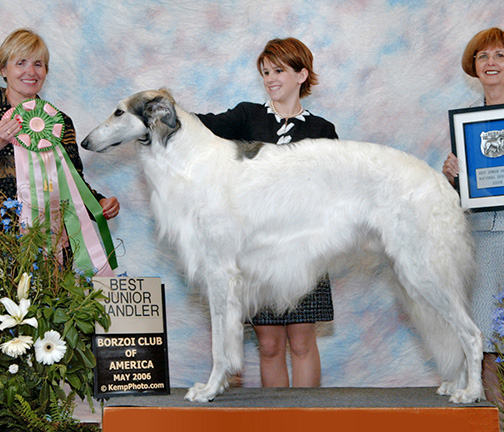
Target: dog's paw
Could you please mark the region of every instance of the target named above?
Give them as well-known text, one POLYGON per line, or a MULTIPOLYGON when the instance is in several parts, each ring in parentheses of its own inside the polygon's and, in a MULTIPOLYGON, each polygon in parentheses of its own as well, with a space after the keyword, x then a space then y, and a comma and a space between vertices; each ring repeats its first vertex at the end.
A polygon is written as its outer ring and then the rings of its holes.
POLYGON ((436 393, 443 396, 447 395, 451 396, 454 392, 456 389, 456 383, 451 381, 444 381, 437 390, 436 393))
POLYGON ((193 402, 198 402, 205 403, 210 402, 215 398, 216 392, 208 391, 208 385, 203 383, 195 383, 194 386, 189 389, 184 398, 186 400, 193 402))
POLYGON ((453 403, 460 404, 477 402, 482 399, 482 395, 480 391, 471 391, 467 389, 456 389, 453 393, 449 400, 453 403))

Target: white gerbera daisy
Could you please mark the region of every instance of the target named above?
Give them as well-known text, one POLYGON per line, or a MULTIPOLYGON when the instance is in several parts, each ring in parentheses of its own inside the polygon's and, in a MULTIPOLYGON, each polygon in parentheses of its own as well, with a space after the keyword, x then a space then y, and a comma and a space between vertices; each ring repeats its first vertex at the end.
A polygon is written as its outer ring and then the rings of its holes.
POLYGON ((0 345, 0 348, 4 354, 15 358, 26 353, 26 350, 30 348, 33 344, 33 340, 31 336, 20 336, 15 338, 0 345))
POLYGON ((5 297, 0 300, 0 301, 5 307, 7 311, 10 315, 0 315, 0 330, 13 327, 17 325, 28 324, 36 328, 37 328, 38 324, 35 318, 24 319, 27 313, 30 306, 30 300, 26 299, 21 299, 19 306, 9 298, 5 297))
POLYGON ((16 374, 19 370, 19 366, 16 364, 12 364, 11 366, 10 364, 8 371, 12 374, 16 374))
POLYGON ((53 363, 58 362, 63 358, 66 352, 66 345, 65 341, 61 339, 60 334, 53 330, 45 332, 43 339, 38 338, 34 345, 35 349, 35 357, 38 362, 47 365, 52 365, 53 363))

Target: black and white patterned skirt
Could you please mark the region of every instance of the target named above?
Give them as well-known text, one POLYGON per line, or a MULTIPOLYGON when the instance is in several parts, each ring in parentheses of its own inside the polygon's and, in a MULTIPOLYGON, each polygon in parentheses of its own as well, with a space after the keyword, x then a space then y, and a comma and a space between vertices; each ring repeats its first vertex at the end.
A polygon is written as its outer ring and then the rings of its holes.
POLYGON ((318 281, 316 289, 305 297, 300 303, 297 308, 290 312, 278 315, 270 309, 262 310, 248 322, 254 325, 285 325, 299 323, 311 323, 323 321, 330 321, 334 319, 334 313, 330 281, 328 275, 318 281))

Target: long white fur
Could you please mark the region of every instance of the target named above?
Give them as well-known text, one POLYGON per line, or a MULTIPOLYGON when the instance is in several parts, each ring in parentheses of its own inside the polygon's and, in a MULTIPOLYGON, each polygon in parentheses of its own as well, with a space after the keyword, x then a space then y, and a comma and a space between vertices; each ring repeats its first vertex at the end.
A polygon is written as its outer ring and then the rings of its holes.
POLYGON ((137 93, 118 104, 117 111, 87 136, 81 145, 89 150, 104 151, 113 145, 138 139, 144 145, 140 153, 151 192, 151 205, 161 237, 175 244, 189 280, 203 287, 208 297, 211 313, 213 368, 207 384, 196 383, 186 394, 187 400, 203 402, 211 400, 226 388, 228 376, 240 370, 243 364, 243 319, 268 304, 280 312, 291 308, 315 286, 316 279, 329 270, 339 257, 372 239, 388 257, 396 278, 395 287, 413 322, 434 356, 444 380, 437 393, 450 395, 453 403, 469 403, 484 397, 481 379, 482 336, 467 312, 467 299, 473 273, 473 247, 469 228, 457 194, 442 175, 409 154, 378 144, 324 139, 303 141, 285 146, 265 145, 254 158, 241 158, 237 143, 216 137, 197 118, 177 105, 165 89, 137 93))

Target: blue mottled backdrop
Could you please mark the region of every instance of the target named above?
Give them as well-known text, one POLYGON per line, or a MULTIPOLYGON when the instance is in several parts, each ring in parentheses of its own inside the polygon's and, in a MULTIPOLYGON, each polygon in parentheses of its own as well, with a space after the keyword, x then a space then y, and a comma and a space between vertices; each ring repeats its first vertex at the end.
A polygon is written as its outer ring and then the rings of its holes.
MULTIPOLYGON (((295 36, 305 42, 315 55, 315 70, 320 76, 320 84, 303 104, 334 123, 341 138, 382 143, 413 153, 439 171, 450 146, 447 110, 466 106, 480 95, 479 82, 464 75, 459 62, 466 43, 477 31, 493 26, 503 26, 504 3, 491 0, 289 0, 70 0, 22 1, 0 0, 0 40, 17 27, 31 27, 45 38, 51 53, 50 72, 41 95, 73 118, 79 140, 112 112, 117 101, 137 91, 167 86, 185 109, 198 112, 219 112, 244 100, 263 102, 267 98, 254 62, 266 42, 273 37, 295 36)), ((388 289, 386 269, 379 266, 356 276, 343 271, 333 277, 336 320, 319 327, 319 346, 321 351, 324 386, 414 386, 435 385, 439 382, 433 365, 388 289)), ((166 285, 171 383, 175 388, 207 379, 211 366, 209 320, 204 303, 185 286, 184 279, 177 272, 173 253, 156 241, 155 228, 148 207, 148 193, 131 145, 126 151, 97 155, 82 151, 87 180, 102 193, 119 197, 122 207, 121 215, 109 224, 118 248, 120 271, 132 276, 159 276, 166 285)), ((260 386, 256 342, 251 329, 246 330, 246 362, 241 382, 248 387, 260 386)))

